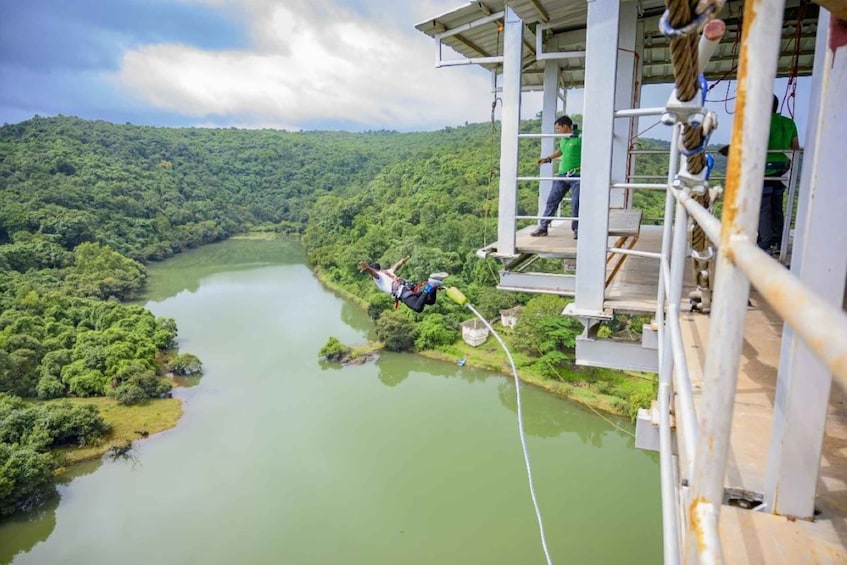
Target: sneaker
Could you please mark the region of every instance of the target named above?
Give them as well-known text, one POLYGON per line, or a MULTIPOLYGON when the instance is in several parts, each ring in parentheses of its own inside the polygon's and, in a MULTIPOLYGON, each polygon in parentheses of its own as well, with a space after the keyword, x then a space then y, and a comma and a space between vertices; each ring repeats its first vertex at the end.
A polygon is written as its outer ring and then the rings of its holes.
POLYGON ((578 232, 579 231, 575 230, 573 232, 573 238, 574 240, 578 240, 578 232))
POLYGON ((536 230, 532 231, 529 235, 533 237, 540 237, 547 236, 548 234, 548 229, 538 228, 536 230))
POLYGON ((444 272, 439 272, 431 274, 428 280, 428 285, 434 288, 443 288, 442 280, 448 276, 448 273, 444 272))

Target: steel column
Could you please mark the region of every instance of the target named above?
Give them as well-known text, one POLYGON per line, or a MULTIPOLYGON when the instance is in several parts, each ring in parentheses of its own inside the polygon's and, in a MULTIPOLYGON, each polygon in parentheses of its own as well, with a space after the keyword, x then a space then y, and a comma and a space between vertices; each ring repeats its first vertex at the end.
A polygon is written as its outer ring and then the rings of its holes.
POLYGON ((609 83, 615 79, 618 59, 617 45, 621 0, 594 0, 588 3, 586 45, 587 49, 584 100, 590 100, 591 112, 583 112, 584 126, 582 160, 580 218, 577 263, 576 295, 571 314, 590 316, 602 315, 605 291, 606 250, 608 231, 609 188, 611 174, 612 145, 614 114, 615 88, 609 83))
MULTIPOLYGON (((843 145, 847 132, 843 94, 847 89, 847 43, 847 23, 832 18, 826 10, 821 10, 819 17, 810 108, 796 229, 791 271, 798 276, 807 288, 832 305, 833 310, 840 310, 844 294, 844 282, 847 275, 847 231, 837 228, 847 214, 847 193, 843 189, 843 145), (842 38, 838 47, 836 37, 842 38)), ((777 514, 812 519, 832 376, 818 356, 812 353, 787 324, 784 329, 771 442, 765 484, 765 501, 769 510, 777 514)))
POLYGON ((505 18, 503 74, 502 78, 501 145, 498 218, 498 254, 502 256, 515 256, 517 197, 518 139, 520 120, 521 84, 521 65, 523 42, 523 21, 508 7, 505 18))
MULTIPOLYGON (((615 102, 615 108, 630 108, 634 105, 635 58, 637 19, 637 4, 633 2, 621 3, 620 12, 619 41, 617 58, 618 66, 616 75, 615 102)), ((628 156, 629 142, 631 134, 631 120, 614 120, 613 137, 611 183, 626 182, 629 162, 628 156)), ((627 198, 627 191, 623 189, 612 189, 609 198, 611 208, 624 208, 630 205, 627 198)))

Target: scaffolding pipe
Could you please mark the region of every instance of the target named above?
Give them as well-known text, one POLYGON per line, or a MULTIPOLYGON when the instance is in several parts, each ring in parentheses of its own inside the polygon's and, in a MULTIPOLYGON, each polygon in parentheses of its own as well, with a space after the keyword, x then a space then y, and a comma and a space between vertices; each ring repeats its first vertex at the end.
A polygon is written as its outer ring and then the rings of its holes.
POLYGON ((684 207, 689 215, 693 217, 713 244, 717 246, 720 244, 720 235, 721 225, 720 221, 716 218, 696 200, 687 193, 681 191, 674 194, 678 200, 684 207))
POLYGON ((623 118, 638 117, 656 115, 662 115, 668 111, 665 107, 652 107, 648 108, 638 108, 618 110, 614 112, 614 118, 623 118))
POLYGON ((744 271, 758 291, 780 316, 827 367, 842 385, 847 387, 847 314, 808 290, 799 279, 746 237, 738 236, 730 240, 731 247, 728 254, 737 266, 744 271))
POLYGON ((734 406, 750 283, 744 272, 734 266, 731 245, 736 238, 755 239, 761 197, 761 182, 764 174, 770 118, 770 107, 760 101, 771 99, 781 38, 781 26, 785 0, 763 0, 745 3, 738 77, 738 104, 732 132, 729 163, 718 251, 714 292, 720 299, 713 305, 703 377, 702 413, 690 500, 689 517, 692 528, 687 541, 686 554, 689 562, 722 562, 722 551, 717 525, 722 501, 734 406), (709 510, 703 516, 700 512, 701 508, 709 510))
POLYGON ((611 183, 609 188, 630 189, 655 190, 667 190, 667 183, 611 183))
POLYGON ((677 519, 677 504, 674 480, 669 408, 670 389, 667 382, 661 382, 658 390, 660 445, 660 481, 662 493, 663 543, 664 561, 665 565, 674 565, 678 563, 679 549, 679 531, 677 519))
MULTIPOLYGON (((669 251, 671 242, 672 218, 675 203, 670 186, 678 171, 680 153, 678 144, 671 144, 667 178, 667 182, 665 186, 666 194, 664 213, 664 222, 662 234, 662 258, 660 262, 660 276, 658 282, 656 316, 659 322, 659 359, 660 377, 666 382, 671 383, 672 360, 670 353, 670 343, 665 341, 667 335, 664 326, 664 308, 667 302, 666 289, 670 287, 670 277, 665 272, 668 268, 668 263, 670 259, 669 251)), ((675 125, 672 129, 672 138, 678 136, 680 125, 675 125)))
POLYGON ((794 204, 796 197, 796 191, 798 179, 798 172, 799 168, 797 159, 800 151, 793 149, 791 157, 791 168, 789 180, 788 197, 784 216, 785 220, 784 222, 781 240, 779 259, 781 263, 785 264, 787 256, 791 226, 794 210, 794 204))
POLYGON ((693 464, 695 459, 698 434, 697 414, 693 397, 691 382, 686 359, 679 320, 679 311, 677 306, 670 305, 668 314, 669 320, 669 332, 671 339, 671 348, 674 366, 673 375, 673 382, 679 404, 679 409, 677 415, 683 424, 677 426, 682 432, 687 461, 686 478, 690 479, 692 475, 693 464))
POLYGON ((652 252, 640 251, 631 249, 615 247, 606 248, 608 253, 614 253, 624 255, 629 255, 653 259, 661 259, 661 254, 657 252, 652 252))

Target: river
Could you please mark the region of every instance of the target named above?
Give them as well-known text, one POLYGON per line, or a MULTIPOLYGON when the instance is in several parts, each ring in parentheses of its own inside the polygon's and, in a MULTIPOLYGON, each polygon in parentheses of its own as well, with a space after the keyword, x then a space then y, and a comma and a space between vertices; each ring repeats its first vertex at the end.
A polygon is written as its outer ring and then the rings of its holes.
MULTIPOLYGON (((0 524, 0 561, 21 564, 407 564, 517 564, 545 562, 518 433, 515 389, 511 378, 410 355, 384 353, 374 362, 344 368, 320 363, 317 353, 331 335, 349 345, 365 342, 374 328, 365 313, 325 289, 307 268, 301 246, 290 240, 232 240, 193 250, 151 267, 146 306, 156 315, 176 318, 181 351, 195 353, 204 363, 205 373, 197 385, 177 390, 186 411, 176 428, 136 443, 134 459, 83 464, 59 489, 60 498, 41 510, 0 524)), ((656 455, 633 448, 633 438, 582 407, 529 386, 522 386, 523 413, 536 491, 553 562, 576 564, 644 564, 661 562, 661 527, 658 461, 656 455)))

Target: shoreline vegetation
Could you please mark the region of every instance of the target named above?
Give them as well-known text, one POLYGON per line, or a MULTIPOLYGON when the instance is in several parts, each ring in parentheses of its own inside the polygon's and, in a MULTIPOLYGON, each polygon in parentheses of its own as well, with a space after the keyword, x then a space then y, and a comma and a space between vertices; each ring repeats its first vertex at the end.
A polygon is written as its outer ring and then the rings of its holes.
MULTIPOLYGON (((608 414, 623 417, 629 416, 625 400, 613 395, 603 394, 587 388, 587 382, 577 380, 569 383, 551 380, 535 373, 525 367, 518 367, 518 376, 521 382, 538 387, 561 398, 573 400, 593 410, 599 410, 608 414)), ((426 350, 413 353, 427 358, 455 363, 462 359, 466 360, 466 366, 498 373, 510 378, 513 376, 507 358, 498 344, 494 353, 485 349, 471 347, 460 340, 442 350, 426 350)), ((312 271, 324 286, 342 298, 349 301, 366 310, 368 306, 364 300, 323 276, 318 269, 312 271)), ((372 342, 367 345, 352 346, 351 361, 377 352, 382 348, 381 344, 372 342)), ((635 374, 632 378, 641 378, 635 374)))
MULTIPOLYGON (((119 404, 115 399, 106 397, 92 397, 88 398, 67 398, 60 400, 78 404, 94 404, 105 422, 111 426, 111 432, 94 444, 82 447, 66 447, 56 450, 64 458, 63 465, 56 470, 55 475, 60 477, 74 466, 81 463, 101 458, 115 448, 119 448, 175 427, 183 415, 183 401, 176 397, 157 399, 150 399, 141 404, 127 406, 119 404)), ((44 402, 58 402, 53 400, 44 402)))
MULTIPOLYGON (((64 465, 57 470, 56 475, 60 476, 77 464, 101 458, 112 450, 176 427, 183 414, 182 400, 178 398, 149 399, 142 404, 125 406, 107 397, 65 399, 78 404, 95 404, 103 418, 111 427, 111 432, 94 445, 82 447, 69 447, 58 450, 64 458, 64 465)), ((628 417, 624 400, 617 396, 600 393, 589 388, 586 381, 575 380, 570 382, 553 380, 534 373, 530 368, 520 367, 517 372, 521 382, 540 388, 558 397, 571 400, 586 406, 590 409, 621 417, 628 417)), ((465 359, 467 366, 500 374, 510 379, 513 375, 507 359, 500 346, 474 348, 460 341, 439 350, 425 350, 414 353, 426 358, 458 364, 460 359, 465 359)), ((312 270, 321 284, 341 298, 364 310, 368 309, 366 301, 323 276, 319 269, 312 270)), ((367 362, 382 350, 382 344, 377 341, 351 346, 351 354, 346 362, 353 363, 367 362)), ((232 239, 260 240, 278 238, 278 234, 263 232, 252 232, 235 235, 232 239)), ((174 388, 180 388, 179 383, 174 383, 174 388)), ((632 374, 631 378, 644 378, 632 374)))

